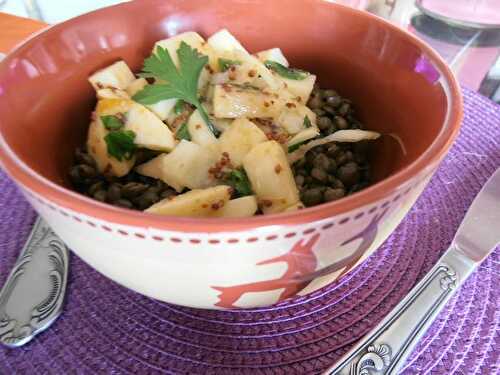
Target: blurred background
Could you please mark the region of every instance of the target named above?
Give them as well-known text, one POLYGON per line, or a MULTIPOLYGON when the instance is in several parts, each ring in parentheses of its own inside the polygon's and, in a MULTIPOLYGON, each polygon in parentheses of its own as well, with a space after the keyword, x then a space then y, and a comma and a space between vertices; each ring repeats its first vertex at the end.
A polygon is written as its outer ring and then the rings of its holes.
MULTIPOLYGON (((367 11, 382 17, 418 36, 435 48, 448 63, 458 78, 462 85, 479 92, 500 104, 500 0, 323 0, 339 3, 367 11)), ((20 16, 32 18, 53 24, 95 9, 123 2, 123 0, 73 0, 64 3, 59 0, 0 0, 0 11, 20 16)))

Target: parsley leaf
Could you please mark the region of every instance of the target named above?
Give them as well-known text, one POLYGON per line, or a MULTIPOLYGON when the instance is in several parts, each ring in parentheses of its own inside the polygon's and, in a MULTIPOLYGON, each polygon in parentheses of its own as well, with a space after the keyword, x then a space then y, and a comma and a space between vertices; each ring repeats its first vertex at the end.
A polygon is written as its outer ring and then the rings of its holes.
POLYGON ((305 128, 309 128, 313 125, 312 124, 308 116, 306 115, 304 118, 303 124, 305 128))
POLYGON ((174 107, 174 111, 175 115, 179 115, 183 112, 185 108, 184 101, 179 99, 176 103, 174 107))
POLYGON ((111 115, 106 115, 104 116, 100 116, 101 120, 103 124, 106 129, 111 131, 113 130, 117 130, 121 129, 124 125, 124 123, 117 116, 111 115))
POLYGON ((237 65, 241 65, 242 63, 241 61, 228 59, 223 58, 219 58, 218 61, 219 70, 222 72, 224 72, 226 71, 233 66, 237 65))
POLYGON ((176 133, 176 137, 181 140, 182 139, 189 141, 191 141, 191 138, 187 124, 188 123, 183 123, 179 128, 176 133))
POLYGON ((109 132, 104 138, 107 145, 108 154, 120 161, 124 160, 130 160, 132 157, 137 147, 134 141, 136 135, 133 131, 127 130, 123 131, 121 130, 109 132))
POLYGON ((250 182, 246 173, 243 169, 236 169, 232 171, 226 176, 226 180, 228 184, 234 188, 239 196, 243 196, 252 195, 252 191, 250 182))
POLYGON ((139 75, 146 78, 154 78, 167 83, 159 83, 145 86, 144 89, 133 96, 133 100, 143 104, 153 104, 159 101, 169 99, 180 99, 195 106, 211 131, 215 135, 219 135, 218 131, 211 122, 205 110, 202 105, 197 92, 199 77, 203 68, 208 63, 208 57, 201 54, 183 41, 177 51, 179 62, 179 68, 176 67, 168 51, 161 46, 157 46, 156 53, 154 53, 144 61, 143 73, 139 75))
POLYGON ((294 152, 295 151, 307 141, 301 141, 303 142, 299 142, 288 147, 288 153, 294 152))
POLYGON ((279 75, 285 78, 295 80, 304 80, 310 73, 297 69, 287 68, 287 67, 274 61, 266 60, 264 64, 267 68, 273 70, 279 75))

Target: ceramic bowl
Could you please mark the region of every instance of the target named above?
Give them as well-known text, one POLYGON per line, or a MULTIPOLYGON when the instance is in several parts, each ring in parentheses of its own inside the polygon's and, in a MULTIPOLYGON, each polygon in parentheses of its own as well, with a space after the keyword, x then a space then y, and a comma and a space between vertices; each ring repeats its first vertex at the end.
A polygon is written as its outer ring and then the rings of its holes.
POLYGON ((142 294, 170 303, 203 308, 237 308, 269 305, 290 297, 312 291, 346 274, 373 252, 397 226, 422 191, 458 133, 462 109, 460 92, 450 70, 431 48, 406 32, 370 14, 321 0, 257 0, 240 1, 195 0, 144 0, 102 9, 54 26, 36 35, 13 51, 0 65, 0 162, 33 206, 75 253, 98 271, 119 283, 142 294), (95 103, 95 95, 87 80, 89 74, 121 58, 137 71, 157 40, 188 30, 195 30, 206 36, 222 28, 229 28, 251 52, 279 46, 295 66, 316 72, 323 87, 333 87, 352 100, 366 128, 394 135, 404 144, 405 153, 393 137, 385 136, 373 144, 373 160, 376 184, 342 200, 295 212, 244 219, 200 219, 156 216, 114 207, 87 198, 70 190, 67 173, 75 147, 84 142, 90 114, 95 103))

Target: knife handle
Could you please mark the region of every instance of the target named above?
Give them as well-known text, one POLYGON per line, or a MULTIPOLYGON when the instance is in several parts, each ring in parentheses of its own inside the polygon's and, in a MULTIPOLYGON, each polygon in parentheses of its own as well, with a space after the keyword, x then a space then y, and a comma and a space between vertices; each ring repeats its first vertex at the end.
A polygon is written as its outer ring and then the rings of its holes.
POLYGON ((324 374, 333 375, 398 374, 405 361, 420 338, 426 331, 449 299, 475 268, 476 264, 461 253, 456 244, 452 244, 441 259, 431 270, 389 314, 376 327, 324 374))
POLYGON ((10 347, 19 347, 31 340, 35 335, 47 328, 61 314, 67 282, 69 253, 65 245, 61 240, 42 219, 38 218, 35 223, 32 231, 11 272, 4 286, 0 291, 0 343, 10 347))

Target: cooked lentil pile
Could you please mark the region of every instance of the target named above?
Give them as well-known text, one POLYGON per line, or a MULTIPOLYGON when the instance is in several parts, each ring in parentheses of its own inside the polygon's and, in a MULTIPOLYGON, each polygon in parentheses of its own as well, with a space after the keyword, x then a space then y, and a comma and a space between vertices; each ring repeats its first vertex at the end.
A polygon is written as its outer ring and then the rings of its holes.
MULTIPOLYGON (((360 190, 369 185, 370 181, 370 175, 369 164, 366 157, 366 143, 335 143, 318 146, 307 152, 306 157, 293 164, 292 169, 302 202, 308 207, 327 202, 336 200, 360 190)), ((327 136, 338 130, 355 129, 363 129, 362 124, 356 119, 353 106, 350 100, 343 98, 335 91, 331 89, 321 89, 316 86, 307 105, 315 112, 318 117, 317 122, 322 136, 327 136)))
MULTIPOLYGON (((292 169, 302 202, 308 207, 336 200, 365 188, 370 184, 370 170, 366 155, 365 142, 356 143, 336 143, 318 146, 307 152, 305 157, 293 164, 292 169)), ((176 191, 160 180, 141 175, 133 171, 122 177, 105 176, 97 171, 94 159, 82 147, 75 151, 74 162, 69 172, 71 183, 78 192, 102 202, 130 209, 143 210, 165 198, 178 195, 176 191)), ((330 135, 338 130, 355 129, 363 129, 362 124, 356 119, 354 109, 350 100, 342 97, 333 89, 322 89, 316 85, 307 106, 318 116, 317 122, 322 136, 330 135)), ((138 151, 135 165, 139 165, 155 157, 158 153, 143 149, 138 151)))

